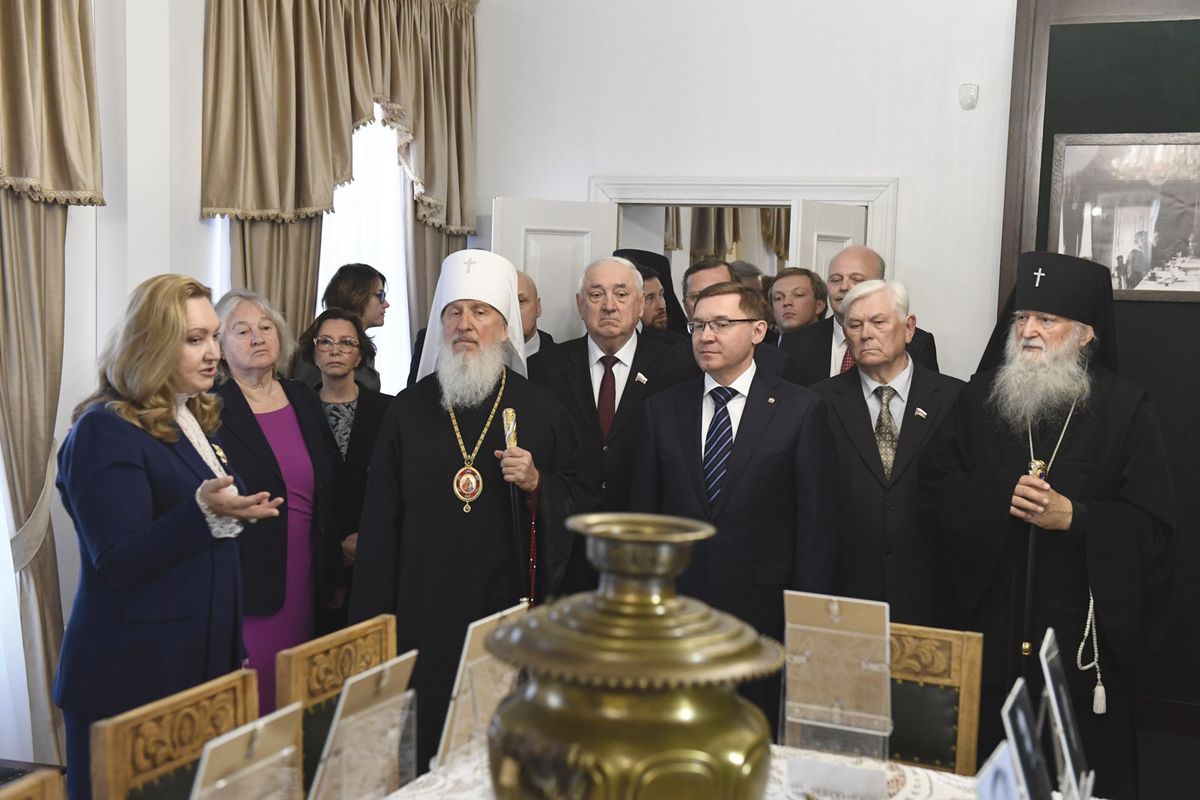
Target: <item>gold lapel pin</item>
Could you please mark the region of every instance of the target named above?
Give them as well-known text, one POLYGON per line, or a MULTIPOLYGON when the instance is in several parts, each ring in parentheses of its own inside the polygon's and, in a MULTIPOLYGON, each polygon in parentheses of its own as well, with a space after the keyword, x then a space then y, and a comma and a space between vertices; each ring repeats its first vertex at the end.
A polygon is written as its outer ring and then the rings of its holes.
POLYGON ((212 443, 211 445, 214 452, 223 465, 228 465, 228 460, 222 448, 217 443, 212 443))

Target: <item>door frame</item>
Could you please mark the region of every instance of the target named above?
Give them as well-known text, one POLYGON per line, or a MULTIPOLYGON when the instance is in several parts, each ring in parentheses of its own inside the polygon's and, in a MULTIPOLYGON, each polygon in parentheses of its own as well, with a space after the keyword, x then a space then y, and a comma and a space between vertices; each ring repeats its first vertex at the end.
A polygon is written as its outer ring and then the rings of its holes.
POLYGON ((894 262, 898 197, 898 178, 838 178, 766 177, 752 178, 672 176, 597 175, 589 178, 589 200, 616 204, 754 206, 790 206, 790 231, 789 264, 798 262, 801 203, 806 200, 867 206, 866 244, 878 252, 888 265, 894 262))

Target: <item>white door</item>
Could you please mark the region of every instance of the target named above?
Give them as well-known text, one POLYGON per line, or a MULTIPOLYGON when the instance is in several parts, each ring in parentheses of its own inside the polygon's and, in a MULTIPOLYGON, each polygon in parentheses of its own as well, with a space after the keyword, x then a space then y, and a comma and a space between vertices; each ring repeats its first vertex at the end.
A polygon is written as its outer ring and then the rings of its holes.
POLYGON ((583 335, 584 329, 577 313, 574 300, 582 273, 587 264, 616 250, 618 206, 611 203, 534 200, 498 197, 493 200, 492 251, 504 256, 529 275, 537 283, 543 311, 538 327, 552 334, 557 342, 583 335))
POLYGON ((829 260, 846 246, 866 244, 867 206, 811 201, 805 200, 801 204, 798 262, 792 266, 811 268, 822 276, 827 276, 829 260))

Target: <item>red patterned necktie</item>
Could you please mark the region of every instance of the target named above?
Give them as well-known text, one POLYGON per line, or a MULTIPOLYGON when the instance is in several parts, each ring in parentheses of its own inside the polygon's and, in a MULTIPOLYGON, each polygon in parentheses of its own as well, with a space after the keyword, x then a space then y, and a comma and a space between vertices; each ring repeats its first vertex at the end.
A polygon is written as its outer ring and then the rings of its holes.
POLYGON ((853 366, 854 362, 847 342, 845 353, 843 357, 839 371, 843 373, 849 370, 853 366))
POLYGON ((615 377, 613 371, 613 366, 618 360, 616 356, 606 355, 600 359, 604 366, 604 371, 599 387, 597 409, 600 428, 603 437, 607 439, 615 414, 615 377))

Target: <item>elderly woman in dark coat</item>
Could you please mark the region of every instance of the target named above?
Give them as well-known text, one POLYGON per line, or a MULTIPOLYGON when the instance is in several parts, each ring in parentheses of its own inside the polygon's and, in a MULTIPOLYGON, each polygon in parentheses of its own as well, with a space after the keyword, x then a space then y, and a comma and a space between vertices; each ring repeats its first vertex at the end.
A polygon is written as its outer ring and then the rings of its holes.
POLYGON ((281 314, 263 296, 244 290, 232 290, 217 303, 226 378, 216 389, 224 404, 221 412, 222 434, 230 461, 250 490, 264 490, 287 497, 279 517, 258 525, 240 540, 245 599, 245 639, 251 666, 259 671, 260 712, 265 713, 275 708, 275 653, 314 638, 316 608, 334 603, 340 569, 339 539, 334 518, 334 444, 316 396, 306 385, 279 376, 280 365, 289 363, 294 341, 281 314))

